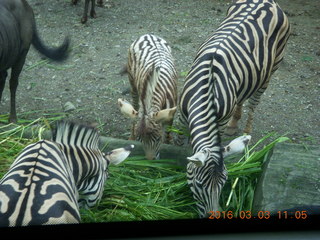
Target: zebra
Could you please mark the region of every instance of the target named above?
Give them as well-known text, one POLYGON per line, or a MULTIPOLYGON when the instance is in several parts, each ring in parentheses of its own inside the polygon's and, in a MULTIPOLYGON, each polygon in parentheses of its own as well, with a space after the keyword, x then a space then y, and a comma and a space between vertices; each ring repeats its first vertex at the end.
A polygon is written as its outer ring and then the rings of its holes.
POLYGON ((171 48, 166 41, 158 36, 151 34, 145 34, 133 42, 129 48, 128 53, 128 60, 126 69, 131 87, 132 105, 127 101, 121 98, 118 99, 118 104, 122 113, 133 120, 130 139, 141 141, 147 159, 160 159, 159 151, 162 142, 170 142, 170 134, 166 130, 166 136, 163 135, 165 125, 172 125, 177 103, 177 73, 171 52, 171 48))
POLYGON ((186 77, 179 101, 179 120, 180 124, 187 126, 190 134, 191 143, 193 150, 193 155, 188 157, 187 174, 187 181, 197 205, 200 218, 208 216, 208 211, 219 211, 219 200, 222 189, 227 179, 227 171, 224 164, 221 143, 221 135, 229 129, 233 130, 237 128, 237 123, 241 116, 242 105, 248 98, 249 106, 248 120, 243 133, 250 134, 252 127, 253 113, 263 93, 267 87, 271 76, 278 68, 284 54, 284 50, 290 34, 290 25, 287 17, 276 2, 272 0, 239 0, 229 7, 226 17, 215 32, 200 46, 192 65, 186 77))
POLYGON ((71 122, 59 121, 56 127, 52 134, 52 140, 41 140, 35 143, 28 145, 20 154, 12 164, 10 168, 0 181, 0 226, 22 226, 56 224, 79 223, 80 219, 79 207, 89 208, 98 203, 102 196, 105 182, 108 176, 108 168, 109 164, 118 164, 127 158, 134 146, 132 145, 122 148, 113 150, 105 154, 100 151, 98 147, 99 139, 99 133, 93 128, 77 124, 71 122))

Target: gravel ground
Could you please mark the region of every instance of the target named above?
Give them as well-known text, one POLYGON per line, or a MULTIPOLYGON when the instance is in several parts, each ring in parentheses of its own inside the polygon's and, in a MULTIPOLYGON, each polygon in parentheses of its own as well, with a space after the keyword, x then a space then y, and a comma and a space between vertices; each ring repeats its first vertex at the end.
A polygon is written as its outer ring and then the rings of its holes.
MULTIPOLYGON (((51 112, 61 112, 66 102, 71 102, 77 110, 70 112, 69 118, 88 123, 96 123, 102 126, 103 135, 127 139, 129 135, 130 123, 117 109, 117 98, 122 97, 131 100, 129 95, 123 96, 122 92, 129 86, 127 77, 118 74, 126 62, 128 46, 137 38, 146 33, 154 33, 166 39, 171 45, 179 76, 179 89, 181 89, 186 74, 190 67, 198 47, 217 27, 224 18, 231 0, 183 0, 160 0, 156 1, 144 0, 129 1, 123 0, 104 1, 104 8, 96 7, 97 19, 89 19, 85 25, 80 23, 84 2, 83 0, 76 6, 71 5, 71 0, 28 0, 34 10, 39 33, 48 46, 58 46, 68 34, 72 41, 72 51, 68 60, 61 64, 42 64, 41 56, 31 47, 20 79, 17 96, 17 112, 21 113, 39 109, 51 112)), ((274 75, 256 111, 253 128, 253 142, 272 130, 282 134, 288 133, 295 143, 320 144, 319 106, 320 72, 320 0, 289 0, 278 0, 279 4, 288 15, 293 29, 284 60, 278 71, 274 75)), ((7 84, 1 104, 0 114, 7 114, 9 110, 9 89, 7 84)), ((239 127, 244 128, 245 113, 239 127)), ((34 119, 39 114, 33 114, 34 119)))

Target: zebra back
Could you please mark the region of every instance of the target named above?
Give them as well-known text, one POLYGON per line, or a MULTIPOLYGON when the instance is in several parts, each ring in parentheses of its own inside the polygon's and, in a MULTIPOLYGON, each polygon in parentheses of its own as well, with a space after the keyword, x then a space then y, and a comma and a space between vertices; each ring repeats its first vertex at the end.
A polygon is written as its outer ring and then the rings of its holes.
POLYGON ((109 162, 104 156, 99 147, 99 134, 94 128, 76 124, 69 122, 59 121, 56 128, 53 132, 52 139, 58 145, 65 155, 72 172, 78 190, 80 195, 79 198, 79 205, 85 207, 91 207, 97 203, 102 196, 105 182, 107 178, 107 170, 109 162))
POLYGON ((133 96, 134 108, 137 110, 143 106, 140 112, 140 115, 147 115, 152 112, 156 112, 160 110, 176 106, 177 96, 176 85, 177 73, 174 64, 173 58, 171 54, 171 48, 165 40, 157 36, 151 34, 147 34, 142 36, 132 43, 129 49, 128 58, 128 70, 130 82, 133 89, 138 95, 133 96))
POLYGON ((14 226, 37 225, 48 224, 71 223, 76 223, 80 221, 80 215, 78 209, 78 201, 77 203, 78 193, 72 175, 72 173, 65 155, 54 142, 43 140, 26 147, 12 164, 9 170, 3 177, 0 182, 0 226, 14 226))
POLYGON ((98 149, 99 136, 96 130, 89 127, 61 121, 57 123, 57 126, 52 135, 52 141, 42 140, 26 147, 12 164, 9 170, 0 181, 0 226, 42 225, 47 224, 78 223, 80 222, 79 206, 90 207, 97 203, 100 199, 102 195, 105 181, 107 177, 107 169, 109 162, 116 165, 127 158, 134 146, 130 145, 126 147, 112 150, 105 155, 98 149))

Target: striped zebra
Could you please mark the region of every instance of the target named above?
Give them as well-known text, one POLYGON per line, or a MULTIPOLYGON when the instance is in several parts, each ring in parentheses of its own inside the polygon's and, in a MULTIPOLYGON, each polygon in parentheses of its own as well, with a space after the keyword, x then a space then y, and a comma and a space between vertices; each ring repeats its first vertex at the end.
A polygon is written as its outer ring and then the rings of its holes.
POLYGON ((128 61, 126 69, 131 87, 131 92, 133 105, 122 99, 117 99, 121 112, 133 120, 130 139, 141 141, 147 159, 158 159, 160 156, 159 152, 161 143, 170 141, 170 136, 168 132, 164 133, 164 125, 172 125, 174 115, 176 110, 177 100, 177 74, 171 53, 171 48, 165 40, 155 35, 146 34, 134 41, 130 47, 128 53, 128 61))
POLYGON ((227 123, 229 129, 235 129, 241 116, 242 104, 248 99, 249 106, 248 120, 244 132, 250 134, 254 110, 267 87, 272 73, 276 71, 283 58, 285 47, 290 34, 290 26, 286 15, 273 0, 239 0, 229 7, 226 18, 217 29, 200 47, 185 81, 179 104, 180 117, 179 121, 187 126, 190 132, 191 142, 194 156, 188 157, 189 162, 187 168, 187 180, 197 204, 200 217, 206 217, 208 212, 218 210, 220 193, 227 179, 227 172, 223 160, 220 135, 224 133, 227 123))
POLYGON ((80 219, 79 206, 91 207, 100 200, 108 174, 107 170, 110 163, 117 164, 124 160, 131 152, 133 145, 127 147, 114 150, 106 154, 102 153, 98 147, 99 135, 95 129, 88 127, 67 122, 59 122, 56 129, 53 133, 52 141, 46 140, 41 140, 26 147, 12 164, 9 170, 3 177, 0 182, 0 226, 19 226, 68 223, 79 223, 80 219))

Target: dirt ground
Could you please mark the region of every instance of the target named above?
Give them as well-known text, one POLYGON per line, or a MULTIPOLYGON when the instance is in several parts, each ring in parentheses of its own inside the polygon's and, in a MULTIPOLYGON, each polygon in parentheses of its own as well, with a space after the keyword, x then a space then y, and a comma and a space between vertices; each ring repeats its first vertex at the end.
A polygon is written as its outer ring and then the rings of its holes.
MULTIPOLYGON (((179 91, 181 88, 186 74, 190 67, 198 47, 218 26, 224 18, 231 0, 152 0, 138 0, 134 1, 120 0, 104 1, 104 8, 96 7, 97 19, 89 19, 84 25, 79 22, 83 11, 84 1, 80 1, 77 6, 71 5, 71 0, 28 0, 34 11, 39 33, 48 46, 58 46, 68 34, 73 42, 69 60, 61 64, 43 64, 41 57, 33 48, 30 49, 25 66, 20 78, 17 96, 17 112, 21 113, 39 109, 51 112, 61 112, 67 102, 71 102, 77 109, 69 113, 69 118, 88 123, 96 123, 103 127, 103 135, 127 139, 129 135, 130 121, 121 115, 117 107, 117 98, 122 97, 131 100, 130 95, 121 94, 129 85, 127 77, 118 74, 126 62, 128 46, 142 34, 151 33, 161 36, 168 41, 172 48, 179 77, 179 91)), ((279 4, 288 15, 293 29, 283 63, 275 74, 257 109, 254 120, 253 141, 272 131, 282 134, 288 133, 294 142, 313 144, 320 144, 320 96, 320 0, 278 0, 279 4)), ((0 114, 7 114, 9 110, 9 89, 7 84, 1 104, 0 114)), ((244 127, 245 113, 239 127, 244 127)), ((39 117, 35 113, 32 118, 39 117)))

